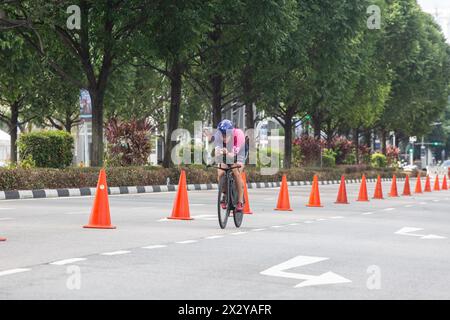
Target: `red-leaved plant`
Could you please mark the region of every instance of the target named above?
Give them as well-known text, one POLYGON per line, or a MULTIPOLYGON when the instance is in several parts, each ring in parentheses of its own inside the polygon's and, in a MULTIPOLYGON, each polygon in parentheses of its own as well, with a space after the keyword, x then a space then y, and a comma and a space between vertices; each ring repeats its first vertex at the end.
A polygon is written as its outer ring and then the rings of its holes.
POLYGON ((123 121, 119 120, 115 117, 112 117, 105 125, 105 133, 108 144, 107 148, 108 152, 108 158, 111 165, 118 166, 145 165, 151 152, 150 131, 152 127, 148 120, 144 119, 139 120, 135 119, 128 121, 123 121))

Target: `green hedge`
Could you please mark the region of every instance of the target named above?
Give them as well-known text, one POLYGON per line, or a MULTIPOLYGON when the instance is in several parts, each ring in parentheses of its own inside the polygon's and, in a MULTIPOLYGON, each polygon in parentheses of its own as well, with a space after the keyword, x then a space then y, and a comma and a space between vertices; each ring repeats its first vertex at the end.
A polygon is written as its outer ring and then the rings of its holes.
MULTIPOLYGON (((0 190, 18 190, 41 189, 95 187, 97 183, 99 168, 77 168, 71 167, 63 169, 40 168, 24 169, 20 168, 12 169, 0 169, 0 190)), ((373 169, 367 166, 340 166, 333 168, 297 168, 286 171, 282 170, 273 175, 261 175, 259 170, 250 167, 246 168, 248 182, 272 182, 281 181, 282 174, 286 174, 289 181, 299 181, 312 180, 314 174, 318 174, 320 180, 338 180, 343 173, 349 179, 360 178, 363 172, 368 177, 374 178, 379 174, 383 177, 391 177, 394 172, 399 177, 405 176, 389 168, 373 169)), ((113 167, 106 169, 108 185, 112 187, 125 186, 164 185, 169 177, 171 184, 177 184, 181 168, 168 169, 157 167, 113 167)), ((199 166, 190 166, 185 168, 187 176, 187 183, 191 184, 202 183, 216 183, 216 168, 206 168, 199 166)))
POLYGON ((39 131, 37 132, 25 133, 20 135, 18 142, 19 153, 21 161, 32 161, 37 167, 46 168, 64 168, 71 165, 73 156, 72 152, 74 144, 74 139, 68 132, 62 131, 39 131))

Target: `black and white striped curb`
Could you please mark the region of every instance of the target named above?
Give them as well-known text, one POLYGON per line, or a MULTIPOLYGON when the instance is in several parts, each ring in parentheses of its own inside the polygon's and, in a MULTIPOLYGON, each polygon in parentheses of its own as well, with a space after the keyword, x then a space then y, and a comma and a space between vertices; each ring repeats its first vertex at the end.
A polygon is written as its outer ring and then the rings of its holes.
MULTIPOLYGON (((97 188, 91 187, 86 187, 84 188, 54 189, 20 190, 6 191, 0 191, 0 200, 26 199, 45 198, 71 197, 76 196, 94 196, 97 188)), ((135 186, 113 187, 108 187, 108 194, 112 195, 127 194, 135 194, 177 191, 178 187, 177 185, 157 185, 155 186, 135 186)), ((280 187, 281 182, 260 182, 256 183, 248 183, 247 185, 249 189, 265 188, 271 188, 280 187)), ((218 188, 217 184, 190 184, 186 186, 189 191, 194 190, 214 190, 218 188)), ((291 181, 287 183, 290 186, 296 186, 311 185, 313 181, 291 181)), ((328 180, 318 182, 322 185, 339 184, 340 180, 328 180)), ((362 179, 348 179, 345 183, 360 183, 362 179)), ((391 181, 391 178, 382 178, 381 181, 391 181)), ((369 182, 376 182, 376 179, 365 179, 369 182)), ((405 179, 397 178, 397 181, 401 181, 405 179)))

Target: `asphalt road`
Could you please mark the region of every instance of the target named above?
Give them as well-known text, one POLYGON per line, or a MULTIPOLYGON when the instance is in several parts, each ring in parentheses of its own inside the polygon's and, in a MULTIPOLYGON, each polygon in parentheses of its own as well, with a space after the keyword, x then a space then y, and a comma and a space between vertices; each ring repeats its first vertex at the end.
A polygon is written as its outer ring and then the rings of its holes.
MULTIPOLYGON (((334 205, 338 185, 320 185, 323 208, 310 208, 306 206, 311 186, 290 187, 292 212, 274 212, 279 189, 249 189, 250 204, 254 214, 245 216, 241 229, 235 229, 232 218, 224 231, 219 228, 216 215, 216 191, 190 191, 189 196, 192 221, 176 221, 163 219, 170 215, 175 193, 163 193, 110 196, 111 215, 115 230, 82 229, 88 220, 93 197, 0 201, 0 235, 9 239, 0 243, 0 299, 450 299, 450 211, 450 191, 426 193, 409 197, 388 198, 389 182, 383 184, 384 200, 372 200, 368 203, 356 202, 359 184, 347 184, 350 205, 334 205)), ((369 196, 373 195, 374 183, 369 183, 369 196)), ((410 183, 413 190, 415 180, 410 183)))

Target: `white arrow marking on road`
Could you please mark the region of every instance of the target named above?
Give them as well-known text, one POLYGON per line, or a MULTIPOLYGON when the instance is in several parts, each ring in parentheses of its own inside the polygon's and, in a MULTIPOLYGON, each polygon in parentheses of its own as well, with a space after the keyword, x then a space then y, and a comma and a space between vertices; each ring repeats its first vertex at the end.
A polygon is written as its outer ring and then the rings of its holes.
POLYGON ((328 258, 320 257, 302 256, 298 256, 285 262, 281 263, 261 272, 259 274, 270 276, 289 278, 301 280, 306 280, 294 286, 295 288, 311 286, 318 285, 333 284, 342 283, 348 283, 352 281, 330 271, 317 276, 297 273, 287 272, 285 270, 303 266, 319 262, 330 259, 328 258))
POLYGON ((408 236, 414 236, 419 237, 422 239, 445 239, 445 237, 440 236, 431 234, 427 235, 412 233, 418 231, 423 230, 423 228, 409 227, 405 227, 394 233, 396 234, 408 236))

